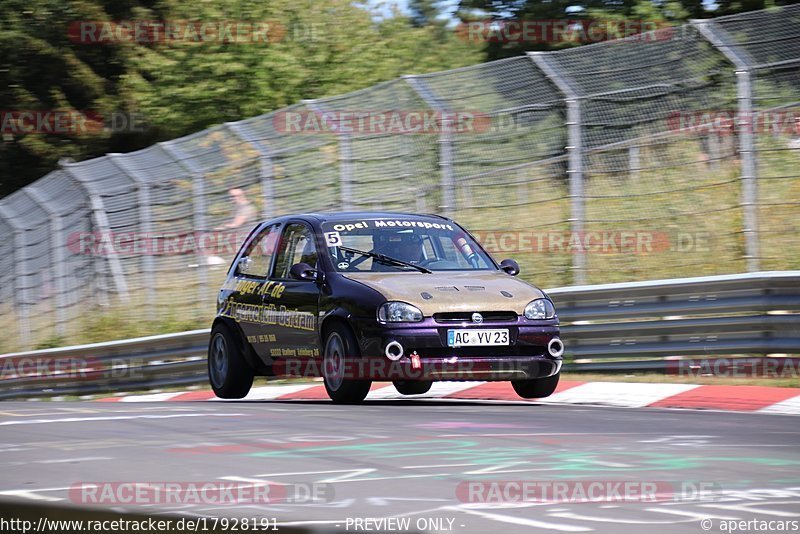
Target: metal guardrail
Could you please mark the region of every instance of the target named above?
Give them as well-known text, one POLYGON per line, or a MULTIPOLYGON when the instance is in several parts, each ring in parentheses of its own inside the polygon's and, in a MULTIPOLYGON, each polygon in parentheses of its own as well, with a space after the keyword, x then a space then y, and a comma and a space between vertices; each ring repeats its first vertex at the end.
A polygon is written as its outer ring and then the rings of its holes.
MULTIPOLYGON (((779 271, 720 276, 557 288, 547 291, 556 304, 562 324, 562 335, 567 347, 568 369, 575 371, 664 371, 670 358, 729 355, 800 354, 800 271, 779 271)), ((0 355, 0 399, 64 395, 81 395, 202 384, 206 383, 206 354, 209 329, 78 346, 0 355)))
POLYGON ((779 271, 719 276, 562 288, 548 292, 555 301, 563 325, 562 336, 567 342, 567 354, 577 359, 720 355, 744 354, 799 353, 800 347, 800 271, 779 271))
POLYGON ((206 381, 206 354, 210 329, 192 331, 91 344, 8 354, 0 356, 0 399, 71 395, 85 395, 110 392, 144 390, 155 388, 202 384, 206 381))

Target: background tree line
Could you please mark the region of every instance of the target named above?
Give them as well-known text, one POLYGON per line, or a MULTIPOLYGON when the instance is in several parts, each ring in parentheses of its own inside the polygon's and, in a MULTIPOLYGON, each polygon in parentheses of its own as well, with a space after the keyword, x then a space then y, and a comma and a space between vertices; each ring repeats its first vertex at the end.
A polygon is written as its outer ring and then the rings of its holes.
POLYGON ((651 0, 521 1, 471 0, 454 1, 412 0, 402 9, 370 2, 342 0, 217 0, 213 2, 173 0, 4 0, 0 5, 0 112, 27 110, 69 110, 92 113, 100 117, 135 117, 136 128, 82 131, 66 134, 17 133, 4 128, 0 145, 0 198, 54 170, 60 158, 81 160, 112 152, 129 152, 217 124, 261 114, 296 102, 357 90, 405 74, 437 71, 569 44, 469 42, 454 31, 459 22, 492 19, 634 18, 679 23, 687 19, 765 8, 765 0, 720 0, 712 12, 702 0, 658 1, 651 0), (226 43, 219 39, 207 41, 85 43, 69 34, 77 21, 277 21, 285 29, 282 36, 270 42, 226 43))

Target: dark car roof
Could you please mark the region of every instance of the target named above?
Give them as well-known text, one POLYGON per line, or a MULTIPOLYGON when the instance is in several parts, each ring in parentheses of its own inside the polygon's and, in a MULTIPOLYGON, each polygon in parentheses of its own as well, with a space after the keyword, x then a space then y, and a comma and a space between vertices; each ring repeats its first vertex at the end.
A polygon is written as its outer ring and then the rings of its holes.
POLYGON ((331 221, 337 221, 359 219, 396 218, 424 217, 445 220, 450 220, 440 215, 432 214, 422 214, 406 212, 392 212, 370 211, 350 211, 348 212, 334 212, 312 213, 296 214, 291 217, 297 217, 314 218, 321 223, 331 221))

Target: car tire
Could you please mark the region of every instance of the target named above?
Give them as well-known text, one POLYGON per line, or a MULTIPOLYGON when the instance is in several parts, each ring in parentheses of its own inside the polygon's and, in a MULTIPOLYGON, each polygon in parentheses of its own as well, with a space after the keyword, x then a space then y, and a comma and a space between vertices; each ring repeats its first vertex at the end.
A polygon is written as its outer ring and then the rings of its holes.
POLYGON ((344 404, 362 402, 369 392, 372 382, 371 380, 361 380, 345 378, 347 360, 354 360, 361 357, 356 339, 350 329, 343 325, 338 324, 326 331, 323 353, 323 382, 328 395, 333 402, 344 404))
POLYGON ((417 395, 427 393, 431 388, 433 381, 420 381, 398 380, 393 382, 394 386, 399 393, 405 395, 417 395))
POLYGON ((518 380, 510 381, 514 390, 520 397, 528 399, 531 398, 544 398, 550 396, 555 390, 559 381, 560 373, 556 373, 555 375, 543 378, 526 380, 518 380))
POLYGON ((229 327, 223 324, 217 324, 212 330, 208 353, 208 369, 209 381, 216 396, 223 399, 240 399, 245 397, 251 389, 255 374, 253 370, 244 359, 243 350, 240 341, 236 339, 229 327))

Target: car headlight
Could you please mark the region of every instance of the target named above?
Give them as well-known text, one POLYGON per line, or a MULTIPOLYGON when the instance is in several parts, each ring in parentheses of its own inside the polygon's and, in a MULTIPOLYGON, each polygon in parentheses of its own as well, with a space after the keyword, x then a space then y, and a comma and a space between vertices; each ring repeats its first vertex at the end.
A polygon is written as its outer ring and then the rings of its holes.
POLYGON ((524 315, 527 319, 534 320, 551 319, 555 317, 556 313, 553 303, 547 299, 541 298, 532 301, 524 308, 524 315))
POLYGON ((423 314, 418 308, 408 303, 396 301, 390 301, 381 305, 378 311, 378 319, 382 322, 419 322, 423 320, 423 314))

